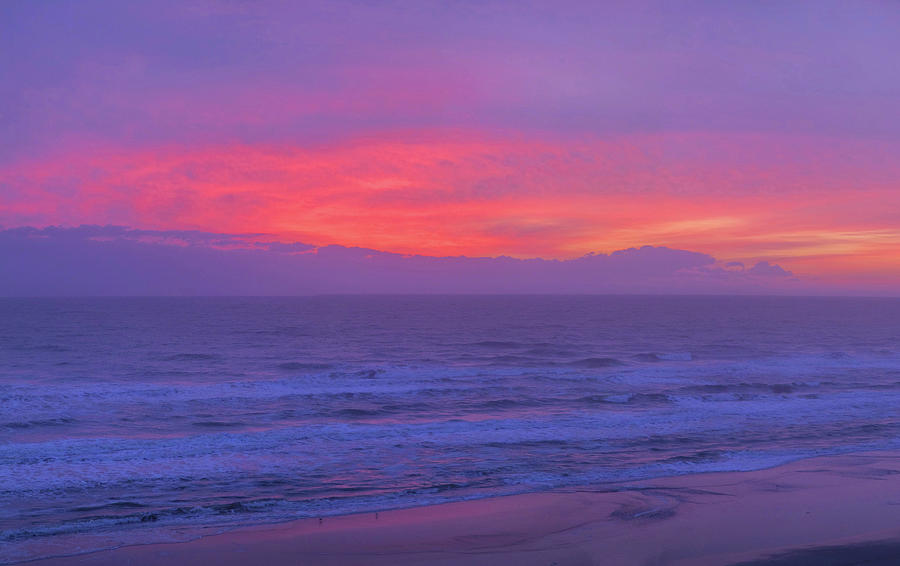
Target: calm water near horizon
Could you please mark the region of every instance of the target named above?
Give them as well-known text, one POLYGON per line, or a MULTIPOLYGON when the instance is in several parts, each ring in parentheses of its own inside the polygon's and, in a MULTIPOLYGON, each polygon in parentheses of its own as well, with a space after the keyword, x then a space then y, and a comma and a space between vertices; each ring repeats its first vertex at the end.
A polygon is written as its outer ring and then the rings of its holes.
POLYGON ((236 526, 677 474, 758 469, 804 457, 859 450, 900 448, 900 299, 877 298, 557 296, 336 296, 295 298, 168 298, 0 299, 0 564, 142 542, 185 540, 236 526))

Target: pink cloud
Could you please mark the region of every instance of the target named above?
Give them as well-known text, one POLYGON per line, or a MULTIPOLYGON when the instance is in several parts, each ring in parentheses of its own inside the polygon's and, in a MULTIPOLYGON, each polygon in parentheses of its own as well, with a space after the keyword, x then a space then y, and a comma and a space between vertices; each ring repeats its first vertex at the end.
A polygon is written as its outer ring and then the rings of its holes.
POLYGON ((895 210, 900 210, 900 197, 891 182, 897 165, 884 162, 884 144, 742 135, 676 134, 576 140, 503 137, 458 131, 358 140, 314 146, 250 146, 166 147, 153 150, 88 150, 20 163, 0 170, 0 221, 9 226, 124 222, 142 229, 262 232, 313 243, 371 247, 405 253, 574 257, 590 252, 653 244, 700 250, 737 262, 777 261, 800 273, 831 272, 838 257, 873 258, 866 268, 889 274, 899 269, 882 258, 897 258, 900 244, 895 210))

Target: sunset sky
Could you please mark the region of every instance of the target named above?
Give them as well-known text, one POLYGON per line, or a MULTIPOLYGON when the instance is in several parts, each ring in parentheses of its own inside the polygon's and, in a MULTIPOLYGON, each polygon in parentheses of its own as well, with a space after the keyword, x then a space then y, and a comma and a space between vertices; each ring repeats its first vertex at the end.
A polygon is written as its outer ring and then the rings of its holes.
POLYGON ((900 6, 895 2, 374 2, 246 2, 242 1, 86 2, 3 2, 0 6, 0 228, 111 225, 144 230, 266 234, 268 240, 362 247, 404 254, 568 258, 646 245, 665 246, 708 254, 722 262, 769 262, 837 289, 897 289, 900 284, 900 6))

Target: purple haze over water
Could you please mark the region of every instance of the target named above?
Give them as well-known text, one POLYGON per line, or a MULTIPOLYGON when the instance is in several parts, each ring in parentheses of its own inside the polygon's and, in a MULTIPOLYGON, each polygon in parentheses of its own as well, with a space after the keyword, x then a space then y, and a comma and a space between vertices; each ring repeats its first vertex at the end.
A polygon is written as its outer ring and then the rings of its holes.
POLYGON ((871 298, 528 296, 337 296, 297 298, 186 298, 0 299, 0 564, 141 542, 183 540, 235 526, 674 474, 760 468, 811 455, 900 446, 900 300, 871 298))

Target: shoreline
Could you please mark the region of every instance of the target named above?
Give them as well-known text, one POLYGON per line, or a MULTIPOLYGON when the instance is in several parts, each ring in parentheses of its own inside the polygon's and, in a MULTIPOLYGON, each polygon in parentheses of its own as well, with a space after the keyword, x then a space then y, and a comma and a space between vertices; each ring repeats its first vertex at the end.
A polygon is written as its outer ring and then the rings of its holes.
POLYGON ((425 506, 244 527, 183 542, 125 546, 109 550, 22 562, 39 566, 131 564, 141 566, 181 563, 251 564, 392 565, 434 564, 493 565, 498 561, 523 565, 670 564, 681 566, 758 565, 828 564, 887 564, 900 563, 900 451, 874 451, 808 458, 756 471, 702 473, 471 500, 425 506))

